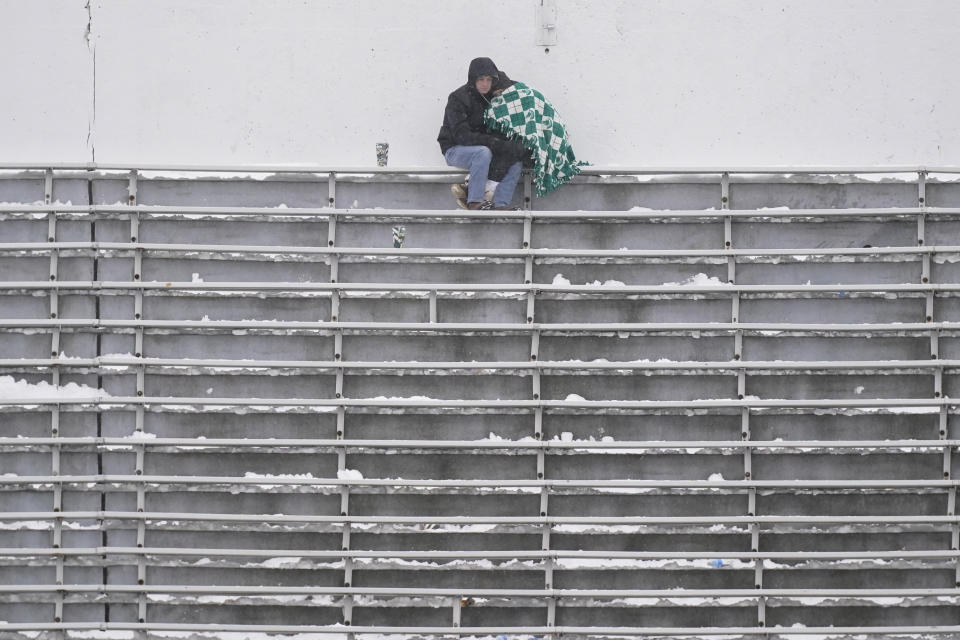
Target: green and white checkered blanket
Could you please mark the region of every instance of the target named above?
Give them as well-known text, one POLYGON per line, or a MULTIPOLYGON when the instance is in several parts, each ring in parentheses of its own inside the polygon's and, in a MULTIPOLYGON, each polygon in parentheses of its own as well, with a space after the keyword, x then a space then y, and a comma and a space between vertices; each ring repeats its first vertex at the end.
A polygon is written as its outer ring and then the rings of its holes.
POLYGON ((519 140, 533 153, 534 165, 533 178, 537 196, 542 196, 559 187, 580 172, 580 167, 589 163, 577 161, 568 139, 566 126, 553 107, 540 92, 520 82, 516 82, 498 96, 493 99, 485 114, 485 123, 490 129, 504 133, 508 138, 519 140))

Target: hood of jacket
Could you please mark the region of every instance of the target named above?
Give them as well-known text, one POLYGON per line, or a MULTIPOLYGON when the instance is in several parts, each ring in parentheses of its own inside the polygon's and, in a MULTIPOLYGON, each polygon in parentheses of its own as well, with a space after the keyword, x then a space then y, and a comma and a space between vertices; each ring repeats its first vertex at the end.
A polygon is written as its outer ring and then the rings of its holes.
POLYGON ((484 57, 480 57, 473 59, 470 63, 468 73, 468 85, 475 86, 477 78, 486 75, 493 77, 495 81, 499 78, 500 73, 494 62, 490 58, 484 57))

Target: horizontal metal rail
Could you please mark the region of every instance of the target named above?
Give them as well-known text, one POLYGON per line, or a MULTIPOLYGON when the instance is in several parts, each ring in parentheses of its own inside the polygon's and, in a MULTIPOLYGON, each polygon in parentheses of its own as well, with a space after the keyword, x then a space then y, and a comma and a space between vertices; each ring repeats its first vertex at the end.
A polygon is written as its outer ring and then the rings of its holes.
POLYGON ((929 549, 925 550, 859 551, 830 552, 826 551, 742 551, 691 551, 687 552, 647 551, 535 550, 502 551, 498 550, 416 551, 406 550, 350 550, 202 548, 97 546, 64 548, 34 547, 0 548, 0 557, 22 557, 81 558, 92 556, 170 557, 177 558, 298 558, 324 560, 362 559, 377 560, 397 559, 404 560, 512 560, 518 561, 569 560, 618 560, 639 561, 674 560, 736 560, 740 561, 757 560, 823 561, 838 560, 952 560, 960 558, 960 550, 929 549))
POLYGON ((860 409, 895 409, 899 408, 926 409, 959 406, 960 398, 881 398, 873 399, 849 398, 814 400, 796 399, 760 399, 756 398, 689 400, 463 400, 401 398, 273 398, 130 396, 111 396, 105 392, 88 396, 8 397, 0 399, 0 406, 75 405, 103 405, 111 409, 117 409, 124 405, 142 406, 151 412, 174 406, 255 407, 331 407, 457 409, 620 409, 624 410, 703 409, 733 408, 740 409, 820 409, 837 408, 860 409))
POLYGON ((763 248, 735 249, 617 249, 481 248, 405 248, 288 246, 274 245, 230 245, 226 244, 82 242, 0 243, 0 252, 38 252, 71 251, 116 252, 188 253, 349 256, 376 257, 449 257, 472 258, 588 258, 611 259, 664 258, 690 257, 695 258, 822 256, 860 257, 888 256, 921 256, 942 253, 960 253, 960 245, 895 246, 862 248, 797 248, 775 249, 763 248))
POLYGON ((245 476, 187 476, 114 474, 90 475, 0 475, 0 487, 28 485, 116 485, 251 486, 328 487, 461 488, 574 489, 578 488, 687 489, 721 490, 776 489, 804 490, 815 489, 950 489, 958 486, 958 481, 934 479, 832 480, 699 480, 686 479, 654 480, 620 479, 615 480, 495 479, 472 480, 464 479, 358 479, 322 478, 277 475, 245 476))
POLYGON ((735 360, 723 361, 554 361, 544 360, 522 361, 356 361, 248 360, 181 358, 139 358, 132 356, 97 356, 93 357, 0 359, 0 369, 87 369, 104 367, 107 375, 118 367, 142 367, 151 372, 175 374, 182 369, 210 369, 217 373, 243 372, 256 373, 275 369, 385 371, 468 371, 472 373, 500 373, 514 371, 566 372, 573 371, 727 371, 733 372, 836 371, 860 370, 885 372, 902 371, 934 372, 960 368, 960 359, 914 360, 762 361, 735 360))
POLYGON ((756 636, 763 637, 795 636, 876 638, 882 635, 899 636, 906 634, 932 634, 941 635, 960 634, 960 625, 938 625, 827 627, 638 627, 553 625, 549 626, 498 626, 494 627, 466 626, 386 626, 378 625, 356 626, 338 625, 324 626, 208 624, 200 623, 62 622, 58 623, 0 623, 0 631, 34 632, 39 631, 111 632, 116 631, 210 634, 236 634, 251 633, 284 635, 309 634, 328 635, 363 634, 419 636, 446 636, 497 637, 501 635, 548 636, 552 634, 590 638, 649 637, 692 637, 756 636))
POLYGON ((338 624, 327 626, 210 624, 206 623, 61 622, 57 623, 0 623, 0 632, 72 631, 83 632, 141 631, 146 632, 207 634, 235 634, 252 633, 290 636, 297 634, 376 634, 381 635, 497 637, 501 635, 523 635, 548 636, 552 634, 591 638, 624 637, 689 637, 694 638, 736 636, 758 636, 765 637, 794 636, 875 638, 885 635, 900 637, 905 634, 930 634, 943 635, 960 634, 960 625, 941 625, 794 627, 765 626, 747 627, 655 627, 577 626, 571 625, 529 626, 387 626, 379 625, 355 626, 338 624))
POLYGON ((391 219, 396 218, 415 219, 420 218, 462 221, 471 220, 486 222, 493 220, 601 220, 605 219, 630 220, 690 219, 694 220, 806 218, 899 218, 923 215, 933 217, 941 216, 952 217, 960 215, 960 207, 891 207, 767 209, 674 209, 631 211, 616 210, 594 211, 481 211, 421 209, 352 209, 328 207, 279 207, 144 205, 71 205, 51 203, 47 204, 0 204, 0 214, 36 214, 49 213, 68 216, 128 216, 136 213, 143 219, 158 217, 248 216, 326 219, 332 217, 339 219, 391 219))
MULTIPOLYGON (((701 526, 730 525, 877 525, 949 526, 960 522, 960 515, 891 515, 857 516, 778 515, 698 516, 445 516, 411 515, 389 516, 356 515, 242 514, 183 512, 145 512, 102 511, 44 512, 0 512, 0 521, 56 521, 109 520, 139 522, 170 521, 214 523, 299 524, 362 525, 473 525, 536 526, 589 525, 604 527, 622 526, 687 525, 701 526)), ((260 479, 261 484, 275 484, 272 478, 260 479)))
POLYGON ((694 589, 500 589, 454 588, 374 587, 251 586, 229 585, 133 585, 111 584, 72 584, 52 585, 30 584, 1 584, 0 594, 41 594, 45 593, 76 594, 136 594, 248 596, 308 595, 396 597, 403 596, 446 598, 454 597, 493 598, 576 598, 584 599, 659 598, 681 599, 686 598, 792 598, 811 597, 834 598, 893 598, 960 597, 960 588, 928 588, 856 589, 818 588, 694 589))
POLYGON ((204 329, 211 330, 222 329, 335 331, 339 330, 419 332, 512 332, 529 333, 534 331, 563 333, 572 332, 600 333, 635 332, 639 333, 660 332, 713 332, 728 333, 737 331, 750 332, 843 332, 886 333, 946 331, 960 330, 960 321, 949 321, 902 323, 818 323, 734 322, 616 323, 605 322, 589 323, 505 323, 491 322, 457 323, 376 322, 244 320, 112 320, 91 318, 63 319, 34 319, 4 318, 0 321, 0 329, 8 328, 93 329, 204 329))
MULTIPOLYGON (((707 449, 712 450, 755 450, 807 449, 852 450, 859 452, 870 449, 893 450, 937 450, 960 447, 960 439, 922 440, 772 440, 714 440, 642 441, 624 440, 606 441, 584 440, 428 440, 356 439, 216 438, 169 438, 132 435, 127 437, 0 437, 0 447, 13 448, 52 447, 137 447, 156 448, 167 447, 230 448, 255 448, 407 449, 445 449, 527 451, 554 450, 599 451, 632 450, 642 451, 707 449)), ((919 481, 925 486, 956 486, 935 484, 941 481, 919 481)), ((5 476, 0 476, 1 485, 5 476)))
POLYGON ((812 294, 862 294, 885 295, 893 293, 919 294, 960 291, 960 284, 948 283, 805 284, 755 285, 725 283, 717 285, 634 285, 558 285, 550 283, 512 284, 342 282, 221 281, 211 282, 161 281, 32 281, 4 281, 0 282, 0 291, 100 291, 187 292, 262 292, 267 291, 364 293, 381 292, 416 294, 461 292, 505 294, 526 294, 532 292, 540 294, 665 295, 689 295, 772 294, 789 293, 812 294))

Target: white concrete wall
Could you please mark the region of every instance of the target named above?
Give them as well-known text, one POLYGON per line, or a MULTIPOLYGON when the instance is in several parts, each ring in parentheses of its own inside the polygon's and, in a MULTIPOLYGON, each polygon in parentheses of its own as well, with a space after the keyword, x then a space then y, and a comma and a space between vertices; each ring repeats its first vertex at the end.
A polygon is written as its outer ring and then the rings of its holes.
POLYGON ((7 73, 5 97, 0 103, 0 161, 96 161, 101 162, 374 164, 374 143, 389 141, 391 166, 443 164, 435 139, 447 93, 464 81, 469 58, 487 54, 512 75, 542 89, 568 120, 578 156, 600 165, 671 166, 675 165, 960 164, 960 85, 952 81, 951 65, 960 57, 960 4, 951 0, 557 0, 557 43, 548 50, 535 45, 537 0, 159 0, 0 0, 0 51, 7 73))

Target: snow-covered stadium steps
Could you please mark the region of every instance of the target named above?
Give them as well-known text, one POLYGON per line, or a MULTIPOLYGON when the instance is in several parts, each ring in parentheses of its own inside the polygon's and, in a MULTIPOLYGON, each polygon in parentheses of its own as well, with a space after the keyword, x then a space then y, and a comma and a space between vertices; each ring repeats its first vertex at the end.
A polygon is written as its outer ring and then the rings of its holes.
POLYGON ((450 211, 446 176, 284 175, 275 180, 155 178, 138 173, 0 181, 2 193, 39 188, 47 201, 127 202, 97 207, 15 207, 0 212, 5 309, 0 318, 1 371, 60 395, 54 403, 27 397, 0 408, 0 469, 0 548, 35 547, 0 554, 12 588, 0 595, 0 619, 172 623, 238 625, 333 625, 342 620, 383 633, 430 624, 444 631, 487 625, 489 636, 512 624, 533 635, 588 625, 597 636, 609 625, 686 628, 836 625, 860 633, 864 626, 956 625, 953 427, 957 348, 956 233, 960 229, 955 182, 798 177, 585 175, 546 211, 481 215, 450 211), (27 571, 42 567, 43 591, 19 588, 27 571), (404 248, 392 247, 397 226, 405 227, 404 248), (62 571, 67 589, 53 586, 62 571))

